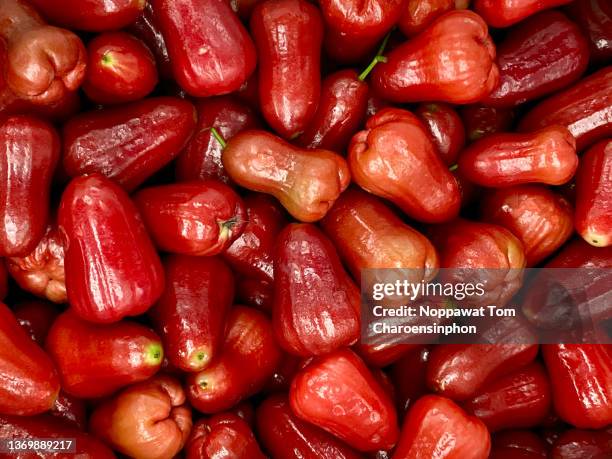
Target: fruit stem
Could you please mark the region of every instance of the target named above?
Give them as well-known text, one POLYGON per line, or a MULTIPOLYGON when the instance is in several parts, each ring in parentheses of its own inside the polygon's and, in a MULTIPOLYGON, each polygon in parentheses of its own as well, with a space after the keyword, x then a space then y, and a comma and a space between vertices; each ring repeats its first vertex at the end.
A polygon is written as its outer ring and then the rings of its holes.
POLYGON ((383 63, 387 62, 387 58, 383 54, 388 42, 392 32, 389 32, 384 39, 379 48, 376 55, 370 63, 362 73, 358 77, 359 81, 364 81, 370 73, 379 62, 383 62, 383 63))
POLYGON ((223 149, 225 148, 227 144, 225 140, 221 134, 213 127, 210 128, 210 129, 213 136, 219 143, 223 149))
POLYGON ((449 171, 452 171, 450 172, 457 170, 458 168, 458 164, 455 164, 449 167, 449 171))

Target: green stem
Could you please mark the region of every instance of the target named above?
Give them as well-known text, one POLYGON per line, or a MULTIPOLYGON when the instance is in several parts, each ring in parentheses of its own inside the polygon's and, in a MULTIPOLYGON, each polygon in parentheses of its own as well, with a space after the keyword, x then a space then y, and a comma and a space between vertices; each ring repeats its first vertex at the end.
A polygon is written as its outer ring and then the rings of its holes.
POLYGON ((225 140, 221 134, 213 127, 210 128, 212 136, 219 142, 223 149, 225 148, 227 144, 225 140))
POLYGON ((455 164, 449 167, 449 171, 452 171, 450 172, 457 170, 458 168, 458 164, 455 164))
POLYGON ((364 71, 360 74, 358 78, 360 81, 364 81, 374 68, 379 62, 383 62, 383 63, 387 62, 387 58, 383 54, 388 42, 392 32, 389 32, 381 44, 378 50, 376 55, 364 71))

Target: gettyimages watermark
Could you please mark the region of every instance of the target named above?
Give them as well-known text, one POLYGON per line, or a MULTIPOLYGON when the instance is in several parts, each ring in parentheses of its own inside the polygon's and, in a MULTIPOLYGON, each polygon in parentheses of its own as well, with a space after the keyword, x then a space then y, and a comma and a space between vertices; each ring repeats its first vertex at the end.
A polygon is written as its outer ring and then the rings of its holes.
POLYGON ((484 343, 499 344, 563 343, 570 344, 612 344, 612 268, 533 268, 529 269, 441 269, 434 278, 423 278, 424 271, 413 269, 367 269, 362 272, 361 292, 362 324, 362 343, 378 347, 396 344, 429 344, 444 343, 473 344, 484 343))

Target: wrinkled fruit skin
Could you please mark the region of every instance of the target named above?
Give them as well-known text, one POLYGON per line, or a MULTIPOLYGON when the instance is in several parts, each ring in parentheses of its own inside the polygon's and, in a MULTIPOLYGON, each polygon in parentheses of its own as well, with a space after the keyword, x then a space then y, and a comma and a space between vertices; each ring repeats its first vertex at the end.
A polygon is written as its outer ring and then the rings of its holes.
POLYGON ((245 28, 225 0, 152 0, 152 5, 167 47, 175 79, 186 92, 195 97, 206 97, 230 93, 238 89, 254 71, 256 63, 255 47, 245 28))
POLYGON ((445 459, 487 459, 491 445, 490 435, 485 425, 475 417, 467 415, 460 407, 447 398, 432 395, 428 395, 419 399, 408 412, 407 417, 403 425, 399 443, 393 455, 394 459, 426 458, 445 459))
POLYGON ((261 111, 268 124, 281 136, 288 139, 293 138, 304 130, 315 114, 319 98, 321 85, 320 64, 321 43, 323 38, 323 26, 320 12, 315 6, 304 0, 270 0, 257 5, 251 17, 250 27, 258 51, 259 93, 261 111))
POLYGON ((275 250, 274 261, 275 284, 274 288, 273 325, 280 345, 290 353, 306 357, 309 356, 327 354, 341 347, 350 346, 358 340, 360 333, 360 293, 358 288, 345 271, 332 243, 316 226, 309 224, 290 224, 279 234, 275 250))
POLYGON ((365 190, 391 201, 413 218, 422 222, 435 223, 447 221, 457 216, 460 206, 460 192, 456 181, 438 154, 423 123, 413 114, 405 110, 390 108, 381 110, 367 121, 365 130, 354 135, 349 148, 349 163, 354 181, 365 190))
POLYGON ((31 338, 22 327, 8 307, 0 302, 0 379, 6 382, 0 389, 0 414, 30 416, 44 412, 52 408, 60 390, 60 384, 57 372, 50 358, 31 338))
POLYGON ((487 23, 495 28, 507 27, 520 21, 542 10, 569 3, 572 0, 475 0, 474 5, 475 11, 484 18, 487 23))
POLYGON ((546 188, 538 185, 520 185, 518 186, 493 190, 482 199, 481 212, 484 221, 502 226, 509 230, 522 242, 528 267, 534 266, 558 250, 571 236, 573 232, 573 209, 566 199, 546 188))
POLYGON ((160 369, 163 359, 163 351, 160 338, 147 327, 133 322, 123 321, 107 325, 92 324, 79 318, 69 310, 58 317, 49 331, 46 341, 46 349, 56 364, 61 378, 63 390, 69 394, 81 398, 95 398, 109 395, 123 386, 148 379, 160 369))
POLYGON ((0 142, 3 146, 3 159, 0 163, 0 192, 4 197, 0 209, 0 256, 25 256, 33 250, 45 233, 49 210, 49 194, 54 171, 59 158, 60 149, 59 136, 50 124, 28 116, 13 116, 0 121, 0 142))
POLYGON ((228 142, 222 157, 224 166, 231 179, 237 184, 253 191, 266 193, 276 197, 292 216, 303 222, 312 222, 322 219, 341 193, 347 188, 350 181, 350 174, 347 163, 341 156, 326 150, 308 150, 293 146, 275 136, 264 131, 250 130, 239 133, 228 142))
POLYGON ((599 143, 590 148, 581 158, 576 178, 576 210, 575 219, 576 229, 586 242, 597 247, 606 247, 612 244, 612 140, 607 140, 599 143))
POLYGON ((112 108, 81 114, 70 120, 63 128, 63 168, 67 175, 71 177, 98 172, 118 183, 128 191, 132 191, 148 178, 177 156, 190 138, 196 128, 196 115, 194 106, 188 102, 174 97, 157 97, 136 102, 117 108, 112 108))
POLYGON ((65 190, 61 201, 58 218, 59 230, 64 237, 66 286, 71 307, 82 319, 102 323, 115 322, 124 317, 142 314, 158 299, 164 289, 164 278, 162 266, 157 253, 147 234, 143 223, 128 195, 117 185, 98 173, 74 179, 65 190))
POLYGON ((461 153, 458 163, 463 176, 472 182, 482 186, 493 187, 513 186, 528 183, 542 183, 552 185, 560 185, 566 183, 573 177, 578 165, 578 158, 576 154, 576 143, 570 132, 562 126, 551 126, 529 134, 506 133, 494 134, 478 140, 461 153))
POLYGON ((359 451, 375 451, 379 449, 389 449, 396 443, 399 433, 395 409, 390 398, 360 358, 350 350, 343 349, 314 360, 296 375, 290 389, 290 402, 292 410, 298 417, 327 431, 346 442, 359 451))
POLYGON ((379 64, 372 73, 372 85, 377 93, 388 100, 401 103, 433 100, 459 104, 473 103, 481 100, 490 93, 499 81, 499 70, 495 62, 495 47, 488 33, 487 26, 479 16, 469 11, 451 11, 438 18, 421 34, 396 48, 387 55, 387 62, 379 64), (449 59, 452 65, 448 65, 449 59))
POLYGON ((589 61, 588 44, 577 26, 561 13, 556 12, 544 12, 530 18, 515 28, 497 48, 497 61, 500 72, 499 86, 482 102, 488 105, 499 107, 511 107, 543 96, 563 88, 576 81, 586 69, 589 61))
POLYGON ((46 232, 34 250, 25 256, 7 258, 6 262, 7 268, 11 276, 21 288, 32 293, 38 297, 45 298, 55 303, 66 303, 67 297, 65 282, 64 257, 65 252, 63 242, 56 224, 52 223, 47 226, 46 232))
POLYGON ((194 257, 178 255, 169 255, 164 261, 166 287, 160 299, 149 313, 164 342, 165 353, 173 366, 187 372, 200 371, 210 364, 211 360, 220 353, 225 335, 225 322, 234 297, 234 277, 232 272, 222 260, 216 257, 194 257))
POLYGON ((185 395, 178 380, 165 376, 160 376, 131 386, 109 400, 101 403, 92 413, 90 421, 90 431, 120 452, 134 458, 163 459, 171 459, 182 449, 190 433, 192 426, 191 411, 185 404, 185 395), (117 423, 115 419, 122 419, 117 423))

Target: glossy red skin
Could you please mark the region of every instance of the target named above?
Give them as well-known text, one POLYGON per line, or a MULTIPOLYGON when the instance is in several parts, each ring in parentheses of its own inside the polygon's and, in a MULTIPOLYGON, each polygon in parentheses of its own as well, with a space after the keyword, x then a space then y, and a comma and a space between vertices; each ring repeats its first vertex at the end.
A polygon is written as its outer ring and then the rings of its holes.
POLYGON ((455 9, 455 0, 408 0, 404 5, 403 11, 398 24, 400 30, 405 36, 410 37, 417 35, 427 28, 432 21, 446 12, 455 9))
POLYGON ((319 101, 321 86, 320 57, 323 32, 323 26, 320 12, 315 6, 304 0, 271 0, 258 5, 253 12, 250 22, 251 32, 257 47, 258 59, 260 109, 268 124, 280 135, 285 138, 293 138, 304 131, 315 115, 319 101))
POLYGON ((460 112, 461 118, 464 124, 467 139, 472 142, 490 134, 501 132, 509 131, 512 125, 514 117, 514 112, 510 109, 496 108, 479 105, 469 105, 462 108, 460 112))
POLYGON ((54 23, 72 29, 83 30, 91 32, 98 32, 119 29, 129 25, 135 21, 145 7, 145 0, 140 0, 29 0, 47 19, 54 23))
POLYGON ((292 216, 303 222, 313 222, 322 219, 338 197, 350 184, 350 173, 346 161, 339 155, 327 150, 317 149, 305 149, 294 146, 265 131, 257 130, 248 130, 238 134, 229 141, 223 152, 222 160, 227 173, 235 183, 250 190, 270 194, 278 199, 292 216))
POLYGON ((0 302, 0 379, 7 382, 0 387, 0 414, 8 414, 24 416, 30 416, 47 411, 53 406, 60 390, 60 382, 55 368, 49 356, 35 343, 10 310, 4 304, 0 302))
POLYGON ((132 103, 128 105, 81 114, 69 121, 63 128, 63 166, 67 175, 71 177, 98 172, 114 180, 130 192, 177 156, 188 141, 196 128, 196 114, 194 106, 189 102, 177 98, 167 97, 158 97, 132 103))
POLYGON ((140 211, 146 226, 153 240, 160 249, 168 252, 199 256, 220 254, 240 235, 246 224, 246 211, 242 200, 232 188, 219 181, 208 180, 162 185, 143 189, 135 195, 134 201, 140 211))
POLYGON ((193 257, 178 255, 171 255, 164 260, 166 287, 159 301, 149 312, 164 343, 164 349, 172 365, 184 371, 190 372, 203 370, 220 353, 225 335, 225 321, 233 301, 234 293, 234 277, 228 266, 218 257, 193 257))
POLYGON ((598 248, 586 243, 583 239, 577 238, 568 243, 555 257, 546 264, 546 268, 582 268, 597 267, 608 268, 612 267, 612 248, 598 248))
POLYGON ((156 63, 153 55, 144 43, 128 33, 122 32, 109 32, 96 36, 88 45, 88 61, 87 74, 83 84, 83 88, 88 97, 93 101, 100 104, 113 104, 130 102, 144 98, 153 90, 158 81, 156 63))
POLYGON ((343 154, 353 134, 361 127, 366 115, 369 91, 368 85, 359 79, 357 73, 353 70, 341 70, 329 75, 323 80, 320 99, 314 117, 306 127, 304 131, 294 142, 298 145, 309 148, 320 148, 334 151, 343 154))
POLYGON ((577 232, 589 243, 598 247, 606 247, 612 245, 612 140, 605 140, 591 147, 581 158, 576 177, 576 207, 575 222, 577 232))
POLYGON ((588 458, 595 459, 604 458, 608 456, 612 450, 612 431, 609 429, 596 431, 588 430, 570 429, 561 434, 554 443, 549 454, 550 459, 583 459, 588 458))
POLYGON ((44 298, 55 303, 65 303, 67 299, 64 265, 64 245, 56 224, 50 222, 44 235, 32 252, 22 257, 12 257, 6 259, 6 265, 11 276, 21 288, 39 297, 44 298))
POLYGON ((380 342, 376 342, 369 344, 365 344, 362 342, 357 343, 354 347, 354 349, 363 360, 371 367, 380 368, 389 366, 398 360, 408 352, 420 346, 419 345, 403 343, 399 339, 399 343, 392 340, 380 340, 380 342))
POLYGON ((521 430, 509 430, 494 435, 492 441, 492 447, 490 459, 547 459, 547 445, 540 437, 531 431, 521 430))
POLYGON ((461 153, 458 163, 464 177, 478 185, 497 188, 530 183, 542 183, 552 185, 560 185, 569 181, 577 170, 578 158, 576 154, 576 143, 570 132, 563 126, 553 125, 531 133, 502 133, 490 135, 473 143, 461 153))
POLYGON ((219 142, 212 134, 210 128, 214 127, 226 142, 242 130, 259 128, 261 124, 257 116, 252 109, 232 96, 219 96, 221 97, 202 99, 195 102, 198 115, 198 124, 194 135, 176 160, 175 174, 178 181, 217 179, 230 184, 230 178, 225 171, 221 160, 223 148, 219 142))
POLYGON ((223 254, 223 258, 230 264, 234 271, 244 276, 270 283, 274 281, 273 250, 280 232, 287 225, 287 219, 282 208, 272 197, 257 193, 245 195, 243 200, 245 205, 247 222, 242 233, 223 254))
POLYGON ((361 455, 355 452, 347 445, 328 433, 309 423, 301 420, 292 412, 287 397, 281 394, 270 397, 260 404, 257 410, 257 429, 261 443, 274 459, 293 459, 297 457, 304 459, 362 459, 361 455))
POLYGON ((487 26, 477 14, 467 11, 451 11, 438 18, 422 33, 388 53, 387 62, 378 64, 372 73, 372 86, 379 95, 394 102, 438 101, 459 104, 473 103, 481 100, 493 90, 499 79, 499 70, 495 62, 495 47, 488 33, 487 26))
POLYGON ((29 459, 33 458, 50 459, 62 459, 75 456, 84 459, 115 459, 116 457, 110 448, 92 435, 85 433, 67 421, 61 420, 55 416, 45 415, 32 417, 18 416, 2 416, 0 418, 0 438, 7 439, 34 440, 43 438, 48 439, 74 439, 76 449, 75 453, 55 452, 35 452, 31 450, 16 452, 7 457, 14 459, 29 459))
POLYGON ((488 383, 527 365, 535 359, 538 351, 538 345, 522 344, 478 344, 474 345, 456 344, 445 344, 434 347, 430 353, 427 371, 427 381, 429 388, 443 396, 459 401, 467 400, 477 395, 488 383))
POLYGON ((512 107, 531 100, 537 99, 563 88, 576 81, 585 71, 589 61, 589 53, 588 44, 577 26, 559 11, 547 11, 531 17, 513 29, 497 48, 497 61, 500 72, 500 80, 498 86, 482 103, 497 107, 512 107))
POLYGON ((388 395, 359 357, 349 349, 342 349, 321 357, 316 358, 298 373, 292 383, 289 396, 292 410, 298 417, 327 431, 349 444, 358 451, 375 451, 381 449, 390 449, 397 442, 399 433, 395 409, 388 395))
POLYGON ((550 379, 555 382, 552 386, 553 401, 556 413, 565 421, 578 428, 595 429, 606 427, 612 423, 612 366, 609 353, 606 345, 588 344, 582 345, 570 344, 542 345, 543 356, 550 379))
MULTIPOLYGON (((6 115, 32 115, 40 118, 62 123, 74 116, 81 109, 81 101, 78 92, 70 92, 57 102, 49 105, 38 105, 26 100, 21 99, 6 86, 2 87, 2 82, 0 79, 0 112, 6 115)), ((0 57, 0 66, 2 64, 0 57)), ((0 47, 2 45, 0 40, 0 47)))
POLYGON ((491 432, 507 429, 526 428, 538 426, 548 415, 552 404, 551 384, 543 367, 538 363, 534 363, 528 366, 501 377, 484 386, 475 396, 464 404, 463 408, 469 413, 481 419, 491 432))
POLYGON ((483 221, 499 225, 511 231, 522 243, 524 249, 527 267, 533 267, 558 250, 573 234, 573 208, 566 199, 545 187, 537 185, 520 185, 515 187, 505 188, 490 191, 486 194, 481 202, 481 216, 483 221))
POLYGON ((227 333, 222 351, 216 362, 203 371, 189 375, 186 382, 186 390, 191 406, 204 413, 216 413, 230 408, 261 389, 272 375, 281 360, 281 351, 275 340, 271 323, 264 314, 254 309, 236 305, 232 310, 227 322, 227 333))
POLYGON ((123 386, 148 379, 160 369, 163 358, 162 340, 155 333, 145 326, 129 321, 123 321, 106 325, 94 324, 81 319, 69 310, 59 316, 49 331, 46 341, 45 348, 56 364, 61 378, 63 390, 69 394, 81 398, 94 398, 109 395, 123 386))
POLYGON ((262 2, 264 0, 228 0, 231 6, 233 11, 236 12, 243 21, 248 21, 251 15, 253 10, 257 4, 262 2))
POLYGON ((612 58, 612 5, 605 0, 589 0, 583 1, 573 2, 566 8, 571 18, 578 24, 589 41, 591 56, 594 60, 604 63, 612 58))
POLYGON ((162 79, 167 80, 172 79, 172 68, 165 41, 161 31, 160 32, 159 24, 151 3, 147 2, 145 8, 135 21, 126 29, 132 34, 144 42, 155 57, 156 62, 159 75, 162 79))
POLYGON ((567 127, 576 139, 577 149, 580 151, 601 139, 612 135, 612 66, 608 66, 584 78, 574 85, 551 96, 538 104, 523 117, 519 125, 519 130, 526 131, 532 131, 548 126, 559 124, 567 127))
POLYGON ((271 316, 273 305, 273 282, 261 280, 256 278, 252 278, 241 276, 239 276, 237 281, 236 292, 236 296, 237 302, 253 307, 262 311, 271 316))
POLYGON ((436 459, 487 459, 491 444, 490 436, 484 424, 475 417, 468 415, 458 406, 449 399, 433 395, 428 395, 419 399, 409 411, 403 425, 399 443, 393 455, 393 459, 427 458, 436 459))
POLYGON ((490 26, 498 28, 503 27, 507 27, 520 21, 542 10, 562 5, 570 2, 572 0, 475 0, 473 6, 475 10, 490 26))
POLYGON ((304 357, 327 354, 339 348, 354 344, 360 336, 360 314, 361 296, 358 288, 344 269, 336 251, 330 240, 315 226, 310 224, 290 224, 278 235, 274 255, 274 270, 275 276, 274 289, 273 325, 279 343, 287 352, 304 357))
POLYGON ((281 360, 270 379, 267 382, 263 392, 273 394, 283 392, 288 392, 291 383, 294 377, 297 373, 304 365, 304 359, 287 353, 283 353, 281 360))
POLYGON ((351 140, 348 159, 354 181, 367 191, 389 200, 398 206, 409 216, 419 221, 432 223, 447 221, 457 216, 460 206, 460 193, 456 181, 438 154, 425 126, 414 114, 402 109, 388 108, 379 112, 367 121, 365 130, 358 132, 351 140))
POLYGON ((87 424, 87 409, 86 402, 82 399, 69 395, 62 391, 59 395, 52 409, 49 414, 58 418, 62 419, 71 423, 82 430, 86 430, 87 424))
POLYGON ((63 235, 66 249, 65 256, 65 268, 66 286, 71 307, 82 318, 93 322, 106 323, 116 322, 124 317, 142 314, 158 299, 164 289, 164 278, 163 269, 157 253, 147 234, 136 208, 124 191, 110 180, 97 173, 72 180, 63 193, 58 216, 59 231, 63 235))
POLYGON ((322 222, 324 231, 334 244, 341 258, 355 279, 360 282, 362 269, 371 268, 408 268, 421 270, 421 278, 428 281, 436 275, 439 265, 437 253, 430 241, 419 232, 406 224, 388 207, 380 200, 369 194, 356 189, 350 189, 343 193, 322 222))
POLYGON ((205 97, 230 93, 238 89, 254 71, 257 59, 254 45, 246 30, 226 0, 152 0, 152 5, 166 43, 172 66, 174 77, 180 86, 192 96, 205 97))
POLYGON ((431 139, 443 161, 447 166, 451 166, 455 164, 457 157, 459 153, 465 145, 465 130, 461 119, 455 110, 450 105, 439 103, 429 103, 419 105, 415 111, 416 116, 421 120, 430 135, 431 139))
POLYGON ((320 0, 319 3, 326 26, 325 47, 326 52, 332 61, 337 61, 343 63, 355 63, 369 56, 383 38, 399 20, 403 11, 403 0, 320 0))
POLYGON ((4 198, 0 207, 0 256, 25 256, 33 250, 45 233, 49 209, 49 196, 52 178, 60 153, 60 141, 57 132, 50 124, 28 116, 13 116, 0 121, 0 141, 3 145, 3 159, 0 165, 0 193, 4 198))
POLYGON ((182 449, 186 442, 192 427, 191 410, 185 403, 185 394, 178 380, 167 376, 159 376, 131 386, 97 406, 90 418, 90 431, 118 451, 128 456, 155 459, 171 459, 182 449))
POLYGON ((79 37, 67 30, 47 25, 35 10, 25 0, 3 0, 0 4, 0 38, 4 39, 6 47, 5 79, 10 90, 19 98, 41 105, 50 105, 56 103, 78 88, 84 79, 87 59, 85 48, 79 37))
POLYGON ((220 413, 208 419, 201 419, 194 424, 190 437, 185 447, 185 459, 215 459, 221 457, 230 457, 234 459, 267 459, 261 451, 253 433, 247 423, 235 414, 227 413, 220 413))
POLYGON ((47 302, 34 300, 35 301, 28 301, 17 304, 13 309, 13 313, 22 327, 35 342, 42 346, 44 343, 49 330, 59 313, 53 305, 47 302))
POLYGON ((426 380, 426 371, 430 350, 422 346, 418 346, 406 353, 389 368, 388 374, 396 390, 396 395, 398 410, 401 418, 413 403, 428 392, 426 380))

